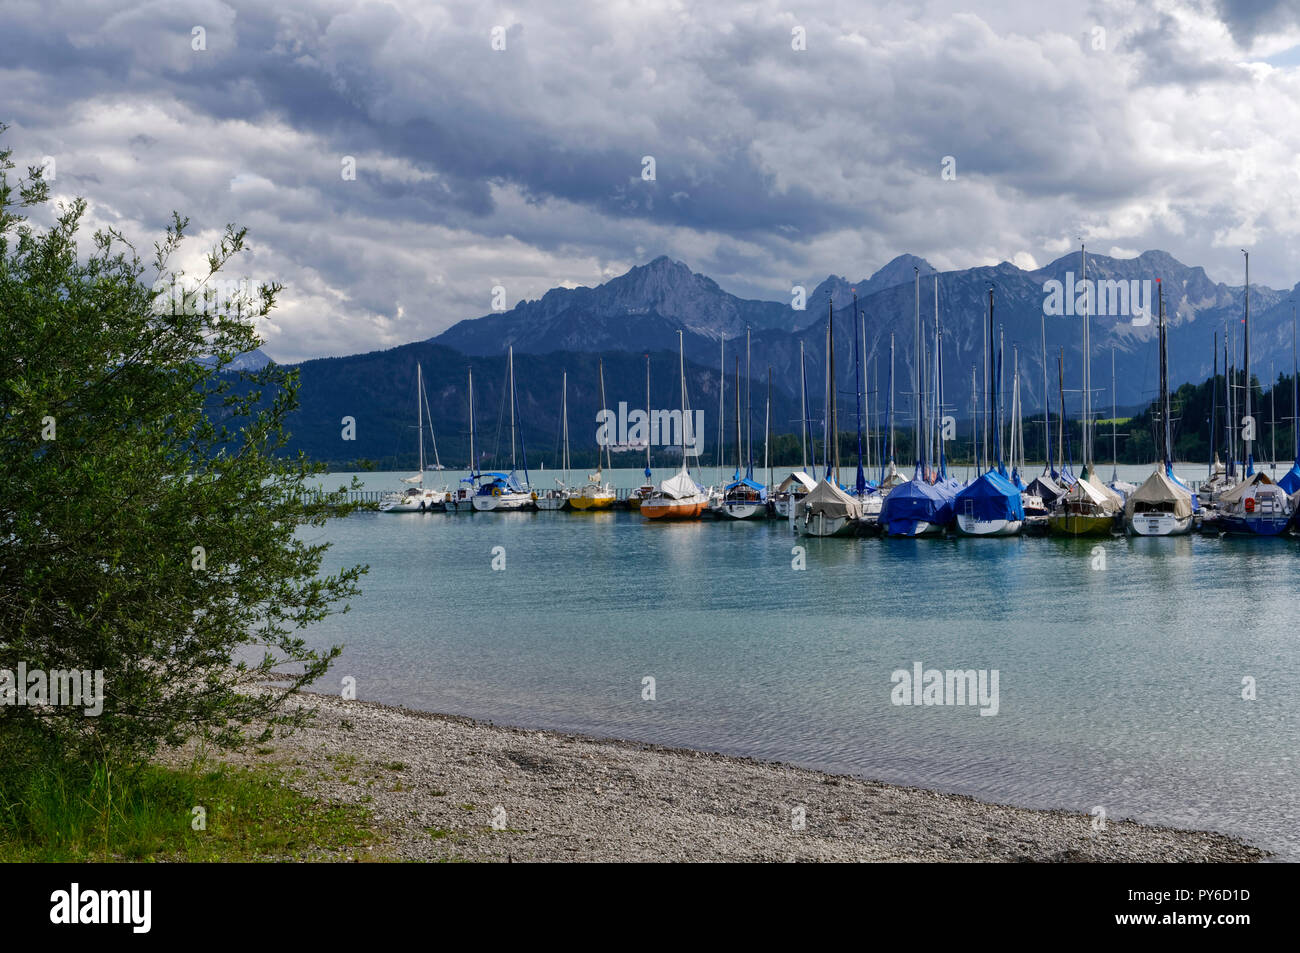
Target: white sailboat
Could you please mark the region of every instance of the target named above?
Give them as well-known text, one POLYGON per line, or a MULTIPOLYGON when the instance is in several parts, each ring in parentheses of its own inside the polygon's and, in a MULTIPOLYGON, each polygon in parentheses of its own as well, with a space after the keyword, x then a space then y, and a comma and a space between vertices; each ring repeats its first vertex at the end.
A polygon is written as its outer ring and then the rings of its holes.
POLYGON ((640 511, 648 520, 698 520, 710 502, 708 496, 691 475, 688 467, 687 434, 690 419, 687 410, 683 335, 679 330, 679 372, 680 378, 682 429, 682 468, 677 474, 661 483, 654 493, 642 502, 640 511))
MULTIPOLYGON (((380 502, 378 511, 398 513, 445 511, 450 495, 446 488, 436 489, 424 487, 425 464, 423 435, 424 423, 424 413, 427 403, 422 382, 422 367, 417 362, 417 419, 418 445, 418 473, 410 477, 401 478, 403 483, 410 484, 405 490, 388 494, 380 502)), ((432 435, 432 422, 430 413, 430 427, 432 435)), ((436 459, 436 441, 434 445, 436 459)))
POLYGON ((508 349, 508 367, 511 434, 511 472, 507 474, 496 472, 481 474, 482 482, 472 499, 473 508, 477 512, 517 511, 533 507, 534 495, 529 488, 526 455, 524 462, 524 479, 520 481, 517 474, 516 455, 516 393, 513 363, 513 346, 508 349))
POLYGON ((569 450, 569 438, 567 412, 567 371, 562 374, 562 458, 561 462, 563 477, 555 479, 556 487, 539 493, 535 501, 537 509, 547 511, 555 511, 563 509, 567 506, 572 491, 567 484, 570 469, 569 450))

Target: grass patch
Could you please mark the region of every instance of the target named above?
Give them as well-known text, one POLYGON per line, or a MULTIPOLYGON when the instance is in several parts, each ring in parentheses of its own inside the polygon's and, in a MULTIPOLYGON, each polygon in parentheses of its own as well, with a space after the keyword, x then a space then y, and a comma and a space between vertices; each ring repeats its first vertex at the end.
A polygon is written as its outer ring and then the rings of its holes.
POLYGON ((350 857, 379 840, 367 810, 356 806, 323 804, 288 788, 284 774, 264 768, 215 767, 172 768, 150 765, 129 769, 54 762, 41 765, 38 759, 20 767, 12 761, 0 768, 0 861, 41 862, 136 861, 248 861, 350 857))

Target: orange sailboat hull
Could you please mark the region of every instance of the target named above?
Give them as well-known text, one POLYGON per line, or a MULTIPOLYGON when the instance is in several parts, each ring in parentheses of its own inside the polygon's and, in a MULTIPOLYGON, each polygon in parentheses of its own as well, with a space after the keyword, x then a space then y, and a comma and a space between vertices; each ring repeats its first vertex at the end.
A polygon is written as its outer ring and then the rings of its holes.
POLYGON ((657 500, 648 500, 643 502, 640 508, 642 515, 649 519, 678 520, 696 519, 700 517, 707 505, 701 501, 686 501, 669 503, 657 500))

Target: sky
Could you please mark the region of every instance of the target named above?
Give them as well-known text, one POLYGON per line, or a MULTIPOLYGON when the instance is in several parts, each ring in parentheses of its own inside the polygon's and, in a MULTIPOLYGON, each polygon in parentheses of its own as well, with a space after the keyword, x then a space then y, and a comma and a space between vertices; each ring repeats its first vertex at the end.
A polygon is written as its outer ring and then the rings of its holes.
POLYGON ((0 121, 17 165, 46 167, 56 200, 87 199, 89 228, 114 226, 147 251, 177 210, 192 222, 181 265, 195 270, 228 222, 247 226, 250 249, 232 276, 283 284, 279 306, 262 328, 266 352, 281 362, 375 350, 429 337, 498 303, 535 298, 553 286, 595 285, 665 253, 740 296, 789 301, 791 287, 838 274, 857 281, 905 251, 947 270, 1009 261, 1032 270, 1079 246, 1123 258, 1157 247, 1223 281, 1242 284, 1242 248, 1251 249, 1251 281, 1289 290, 1300 277, 1300 3, 1233 0, 930 2, 599 2, 460 3, 316 2, 169 2, 125 3, 0 0, 0 121))

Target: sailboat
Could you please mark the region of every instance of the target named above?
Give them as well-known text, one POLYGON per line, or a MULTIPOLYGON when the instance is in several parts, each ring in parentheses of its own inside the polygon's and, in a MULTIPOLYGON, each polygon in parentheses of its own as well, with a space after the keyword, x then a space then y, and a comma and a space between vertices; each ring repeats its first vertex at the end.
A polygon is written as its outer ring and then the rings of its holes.
POLYGON ((1161 281, 1156 280, 1159 294, 1158 323, 1160 406, 1161 421, 1160 438, 1163 459, 1149 478, 1127 496, 1124 509, 1125 530, 1132 536, 1170 536, 1187 534, 1194 528, 1194 497, 1172 475, 1172 450, 1171 407, 1168 386, 1167 353, 1167 330, 1161 281))
POLYGON ((470 459, 467 476, 460 479, 458 487, 448 500, 447 507, 448 512, 473 512, 472 498, 475 494, 481 474, 478 467, 478 459, 476 451, 476 433, 474 411, 474 394, 472 368, 468 368, 468 377, 469 439, 470 459))
MULTIPOLYGON (((866 478, 864 466, 864 443, 863 426, 865 395, 862 379, 865 342, 865 313, 859 311, 855 289, 853 297, 854 331, 855 398, 855 408, 857 420, 857 468, 853 496, 861 508, 860 523, 863 529, 873 533, 877 528, 883 499, 875 485, 866 478)), ((937 300, 936 296, 936 323, 937 319, 937 300)))
POLYGON ((953 501, 956 489, 949 480, 933 484, 929 479, 924 441, 925 423, 926 380, 923 368, 924 350, 922 342, 920 312, 919 268, 915 268, 915 380, 914 455, 915 465, 912 479, 893 489, 886 495, 878 519, 878 524, 883 535, 897 537, 941 536, 953 519, 953 501))
POLYGON ((1115 365, 1116 348, 1112 347, 1112 413, 1111 417, 1112 433, 1112 472, 1108 487, 1125 500, 1137 489, 1136 485, 1119 479, 1117 468, 1117 399, 1115 365))
POLYGON ((1300 492, 1300 399, 1300 377, 1297 373, 1296 340, 1296 325, 1295 308, 1293 304, 1293 388, 1292 411, 1293 447, 1294 463, 1292 468, 1277 481, 1279 486, 1292 496, 1300 492))
POLYGON ((744 452, 746 456, 744 477, 739 476, 739 466, 741 431, 740 424, 739 364, 737 361, 737 391, 736 395, 738 459, 736 478, 724 488, 721 500, 715 510, 717 516, 741 520, 766 519, 767 499, 767 488, 754 479, 754 462, 752 444, 752 408, 750 398, 752 383, 750 368, 750 329, 746 328, 746 383, 744 452))
POLYGON ((890 354, 888 396, 886 415, 887 447, 885 431, 881 432, 882 450, 881 454, 882 464, 881 478, 878 484, 879 491, 884 498, 894 489, 908 481, 898 469, 896 462, 895 437, 893 418, 894 399, 894 355, 895 351, 894 336, 891 331, 890 340, 890 354))
MULTIPOLYGON (((1056 503, 1049 514, 1048 527, 1051 534, 1072 537, 1109 536, 1122 506, 1122 501, 1118 494, 1100 482, 1092 468, 1089 321, 1088 307, 1090 303, 1086 275, 1086 246, 1081 249, 1084 293, 1082 363, 1083 382, 1082 397, 1082 447, 1083 467, 1078 480, 1056 503)), ((1061 430, 1064 430, 1064 403, 1062 398, 1061 430)))
MULTIPOLYGON (((424 414, 427 404, 422 381, 422 367, 417 362, 417 431, 419 436, 418 445, 418 472, 414 476, 402 478, 402 482, 411 485, 403 491, 386 494, 378 506, 380 512, 426 512, 446 510, 450 493, 446 488, 435 490, 424 486, 424 475, 426 471, 423 436, 424 414)), ((432 416, 430 412, 430 431, 432 436, 432 416)), ((434 445, 436 459, 436 441, 434 445)))
POLYGON ((683 334, 679 330, 679 365, 682 429, 682 468, 677 474, 662 482, 654 493, 641 503, 640 512, 649 520, 694 520, 699 518, 708 505, 708 496, 691 475, 688 466, 687 435, 686 431, 690 424, 687 408, 683 334))
POLYGON ((779 517, 792 521, 798 509, 799 501, 816 486, 816 481, 808 472, 808 438, 810 425, 807 406, 807 388, 804 357, 804 344, 800 341, 801 441, 801 468, 791 473, 776 489, 772 497, 774 509, 779 517))
MULTIPOLYGON (((1013 536, 1019 533, 1026 518, 1020 489, 1012 483, 1007 474, 1002 454, 1001 411, 1001 358, 999 354, 993 384, 994 452, 997 464, 956 493, 953 503, 957 533, 966 536, 999 537, 1013 536)), ((990 348, 992 344, 994 292, 990 287, 988 314, 990 348)))
POLYGON ((472 504, 475 512, 517 511, 532 507, 534 495, 529 488, 527 461, 522 439, 518 440, 523 456, 523 480, 519 481, 516 464, 517 398, 513 365, 513 347, 508 348, 508 366, 511 433, 511 473, 490 472, 481 474, 479 488, 472 498, 472 504))
POLYGON ((562 374, 562 453, 561 464, 563 472, 563 478, 556 478, 556 487, 539 493, 535 501, 537 509, 547 511, 557 511, 567 507, 572 491, 567 482, 569 477, 570 466, 569 447, 569 436, 567 410, 567 371, 562 374))
POLYGON ((829 305, 826 339, 826 377, 823 451, 825 468, 823 478, 799 501, 792 519, 796 532, 802 535, 818 537, 852 536, 862 516, 861 504, 843 489, 839 482, 839 446, 834 364, 833 305, 829 305))
MULTIPOLYGON (((655 493, 655 485, 650 481, 651 473, 651 452, 649 438, 645 442, 646 457, 644 471, 645 482, 631 492, 627 500, 627 507, 634 511, 638 511, 645 500, 655 493)), ((648 416, 650 412, 650 357, 648 352, 645 356, 646 362, 646 396, 645 411, 648 416)))
MULTIPOLYGON (((598 467, 596 473, 588 475, 588 480, 584 486, 569 496, 569 504, 572 509, 582 511, 610 509, 614 504, 616 497, 613 485, 603 481, 603 470, 600 460, 600 447, 598 447, 597 458, 598 467)), ((601 406, 606 407, 606 399, 603 372, 603 358, 598 362, 601 406)), ((608 441, 604 446, 606 463, 612 468, 608 441)))
POLYGON ((1254 429, 1251 403, 1249 297, 1249 254, 1243 250, 1246 257, 1246 272, 1243 356, 1245 390, 1243 439, 1244 449, 1245 480, 1219 496, 1220 517, 1219 522, 1224 532, 1231 535, 1279 536, 1289 527, 1295 512, 1293 499, 1264 472, 1254 470, 1253 449, 1254 429))

